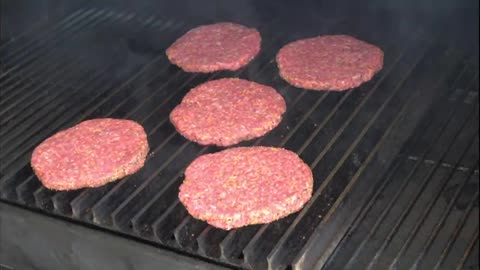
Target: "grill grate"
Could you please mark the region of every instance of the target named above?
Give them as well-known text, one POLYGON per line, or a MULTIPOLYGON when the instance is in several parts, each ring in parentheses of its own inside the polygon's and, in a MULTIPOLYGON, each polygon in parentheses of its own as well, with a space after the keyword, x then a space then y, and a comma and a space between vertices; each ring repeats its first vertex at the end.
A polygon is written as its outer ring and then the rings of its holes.
POLYGON ((78 10, 50 29, 24 35, 0 47, 0 56, 2 60, 0 113, 1 163, 0 193, 1 199, 141 238, 194 255, 232 266, 256 269, 309 268, 343 269, 365 267, 375 269, 416 267, 420 269, 452 268, 472 263, 478 244, 478 180, 478 73, 462 56, 421 29, 400 41, 394 31, 372 32, 367 28, 336 20, 322 30, 326 33, 350 33, 380 45, 385 52, 385 68, 374 79, 355 90, 341 93, 307 91, 293 88, 280 79, 273 59, 276 52, 290 38, 275 28, 275 22, 258 26, 263 37, 262 52, 249 66, 236 72, 220 72, 212 74, 187 74, 169 64, 163 52, 174 39, 193 26, 154 17, 141 18, 137 15, 106 10, 78 10), (315 179, 313 199, 300 212, 270 224, 250 226, 233 231, 222 231, 190 217, 176 197, 185 167, 198 155, 219 151, 219 147, 205 147, 189 142, 178 134, 168 120, 168 114, 190 88, 208 79, 237 76, 274 86, 286 99, 288 110, 280 126, 262 138, 240 144, 281 146, 296 152, 312 167, 315 179), (147 131, 152 151, 144 168, 126 179, 97 188, 66 192, 53 192, 42 187, 29 166, 30 153, 37 144, 54 133, 85 119, 98 117, 115 117, 132 119, 141 123, 147 131))

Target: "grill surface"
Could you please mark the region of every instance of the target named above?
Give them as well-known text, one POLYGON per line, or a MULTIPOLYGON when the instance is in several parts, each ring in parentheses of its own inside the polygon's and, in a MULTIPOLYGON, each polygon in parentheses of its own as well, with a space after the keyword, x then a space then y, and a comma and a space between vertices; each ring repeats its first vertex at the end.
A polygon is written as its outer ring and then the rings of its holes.
POLYGON ((354 269, 405 269, 409 267, 432 269, 478 268, 478 105, 478 67, 466 61, 466 57, 421 28, 403 37, 386 23, 377 31, 346 21, 331 21, 315 33, 347 33, 379 45, 385 52, 385 67, 373 80, 352 91, 341 93, 307 91, 291 87, 279 78, 273 56, 283 44, 295 38, 275 29, 275 22, 257 26, 263 36, 262 53, 247 67, 237 72, 220 72, 209 75, 188 74, 169 64, 164 54, 165 48, 192 26, 175 21, 106 10, 78 10, 44 32, 32 31, 0 47, 0 56, 2 60, 0 112, 1 200, 22 205, 147 240, 195 256, 234 267, 261 269, 297 268, 354 269), (216 147, 203 147, 186 140, 178 134, 168 120, 168 114, 190 88, 211 79, 232 76, 245 78, 275 87, 286 99, 288 110, 279 127, 260 139, 242 143, 241 146, 262 145, 284 147, 298 153, 314 171, 314 196, 302 211, 270 224, 251 226, 226 232, 212 227, 189 216, 177 197, 185 168, 196 156, 221 150, 216 147), (141 123, 147 131, 152 151, 144 168, 137 174, 99 188, 67 192, 55 192, 43 188, 29 166, 31 152, 36 145, 49 136, 80 121, 98 117, 111 117, 132 119, 141 123))

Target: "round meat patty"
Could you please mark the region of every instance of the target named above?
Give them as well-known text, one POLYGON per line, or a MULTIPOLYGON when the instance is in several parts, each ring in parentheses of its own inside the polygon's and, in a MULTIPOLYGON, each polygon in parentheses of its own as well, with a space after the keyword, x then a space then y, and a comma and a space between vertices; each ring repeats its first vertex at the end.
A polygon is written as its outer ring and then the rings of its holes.
POLYGON ((262 136, 278 125, 287 107, 282 96, 271 87, 241 79, 229 78, 210 81, 191 89, 181 102, 170 114, 170 119, 178 132, 188 139, 203 145, 214 144, 220 146, 229 146, 243 141, 262 136))
POLYGON ((283 47, 276 56, 277 63, 281 77, 294 86, 307 89, 316 90, 335 90, 340 91, 356 87, 369 80, 379 71, 382 69, 384 55, 381 49, 373 45, 346 35, 334 35, 330 36, 323 36, 295 41, 283 47))
POLYGON ((265 147, 239 147, 229 149, 216 153, 201 156, 191 163, 186 170, 184 183, 180 186, 179 198, 193 217, 206 221, 213 226, 227 230, 254 224, 268 223, 279 219, 300 210, 311 197, 313 186, 313 177, 311 169, 293 152, 281 148, 265 147))
POLYGON ((220 70, 237 70, 246 65, 258 54, 261 44, 261 37, 259 33, 256 29, 250 28, 237 24, 227 22, 201 26, 193 29, 189 31, 172 44, 166 51, 167 56, 171 62, 188 72, 212 72, 220 70))
POLYGON ((87 187, 97 187, 134 173, 143 167, 149 148, 146 134, 142 126, 133 121, 106 118, 100 119, 88 120, 68 129, 59 132, 44 141, 33 150, 31 165, 36 175, 45 187, 56 190, 72 190, 87 187))

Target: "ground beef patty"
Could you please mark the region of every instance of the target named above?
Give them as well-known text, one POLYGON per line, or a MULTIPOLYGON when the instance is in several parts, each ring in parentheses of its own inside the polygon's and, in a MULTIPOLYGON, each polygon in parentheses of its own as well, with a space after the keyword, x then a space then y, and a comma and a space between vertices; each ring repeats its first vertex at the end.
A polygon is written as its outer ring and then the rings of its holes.
POLYGON ((56 190, 72 190, 87 187, 97 187, 131 174, 143 167, 149 147, 146 134, 142 126, 135 122, 128 120, 110 119, 106 118, 85 121, 75 126, 57 133, 37 146, 33 152, 31 163, 33 170, 45 187, 56 190))
POLYGON ((189 165, 185 173, 185 179, 180 188, 179 198, 193 217, 204 220, 213 226, 227 230, 253 224, 268 223, 284 217, 301 209, 307 201, 311 198, 313 185, 313 178, 311 169, 293 152, 281 148, 265 147, 238 147, 211 154, 204 155, 198 158, 189 165))
POLYGON ((297 87, 315 90, 336 90, 338 91, 356 87, 369 80, 383 67, 383 52, 380 48, 365 42, 346 35, 334 35, 332 36, 323 36, 295 41, 283 47, 276 56, 277 63, 281 77, 291 84, 297 87))
POLYGON ((194 88, 184 97, 181 103, 170 113, 170 119, 178 132, 188 139, 203 145, 214 144, 220 146, 229 146, 242 141, 262 136, 278 125, 286 109, 286 105, 283 97, 270 87, 246 80, 233 78, 209 81, 194 88))
POLYGON ((255 29, 232 23, 217 23, 210 25, 200 26, 189 31, 172 44, 167 50, 166 53, 170 61, 184 70, 188 72, 211 72, 221 70, 236 70, 246 65, 256 56, 260 49, 261 39, 259 32, 255 29))

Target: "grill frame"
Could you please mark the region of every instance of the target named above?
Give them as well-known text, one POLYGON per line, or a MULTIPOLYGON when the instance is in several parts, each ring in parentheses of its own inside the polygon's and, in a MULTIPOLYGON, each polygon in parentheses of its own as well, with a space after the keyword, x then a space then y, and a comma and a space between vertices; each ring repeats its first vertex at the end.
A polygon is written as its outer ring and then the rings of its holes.
MULTIPOLYGON (((395 159, 410 154, 401 148, 425 112, 410 113, 423 102, 436 103, 434 91, 443 86, 443 81, 438 81, 438 86, 430 87, 431 78, 415 73, 436 66, 439 76, 460 70, 478 70, 445 45, 421 29, 413 35, 410 47, 403 48, 404 44, 391 44, 384 49, 400 56, 386 61, 386 67, 373 81, 345 94, 331 93, 316 93, 294 89, 279 81, 272 60, 273 54, 285 40, 269 31, 270 25, 259 27, 265 40, 264 51, 251 66, 236 72, 221 72, 210 75, 187 75, 170 66, 162 54, 153 57, 133 71, 126 81, 104 76, 116 65, 108 64, 92 72, 89 66, 81 65, 83 58, 73 57, 67 52, 54 51, 71 36, 80 39, 85 37, 70 31, 81 33, 104 23, 108 24, 137 22, 144 27, 159 27, 154 31, 168 31, 171 39, 192 26, 152 17, 139 18, 133 13, 118 13, 106 10, 83 10, 76 14, 97 14, 91 21, 84 18, 66 17, 57 27, 66 27, 64 35, 51 34, 59 40, 52 41, 46 36, 31 41, 9 53, 15 57, 3 59, 4 68, 0 77, 2 84, 2 104, 15 100, 9 107, 3 108, 0 114, 6 131, 2 133, 2 182, 0 186, 0 201, 22 205, 63 217, 119 232, 200 258, 235 267, 282 269, 293 262, 295 267, 307 266, 328 267, 328 257, 336 251, 336 247, 312 247, 325 233, 325 229, 336 221, 334 215, 340 216, 338 209, 349 195, 351 188, 364 189, 356 186, 365 168, 386 148, 392 153, 382 154, 386 162, 375 165, 385 171, 395 159), (189 88, 208 79, 240 75, 269 85, 273 77, 278 91, 286 97, 290 112, 286 117, 295 119, 294 126, 286 124, 279 126, 277 131, 255 141, 245 142, 240 145, 270 145, 296 147, 295 151, 302 154, 319 135, 330 136, 328 142, 309 164, 315 169, 324 158, 341 160, 325 168, 329 175, 320 175, 313 198, 301 212, 277 223, 249 227, 238 231, 222 232, 188 216, 177 200, 171 198, 180 182, 184 168, 194 156, 219 150, 215 147, 200 147, 184 140, 169 127, 167 115, 175 100, 179 100, 189 88), (147 173, 147 179, 142 178, 143 174, 93 190, 66 192, 55 192, 44 189, 29 171, 28 154, 35 143, 56 131, 93 115, 130 117, 134 118, 143 113, 142 120, 161 115, 164 119, 156 124, 147 133, 164 140, 154 147, 150 158, 161 167, 147 173), (29 78, 22 89, 41 91, 49 87, 59 87, 65 90, 53 97, 80 93, 84 88, 94 89, 97 84, 104 90, 87 97, 88 103, 74 112, 50 102, 42 111, 31 111, 19 119, 29 121, 18 127, 10 122, 16 115, 3 116, 30 97, 22 91, 11 92, 29 78), (312 215, 311 211, 320 211, 322 218, 301 242, 310 247, 297 246, 291 255, 291 244, 302 230, 303 217, 312 215), (325 118, 316 125, 300 147, 295 139, 321 107, 326 105, 332 107, 325 118), (190 157, 168 174, 167 185, 154 184, 158 174, 168 170, 188 150, 190 157), (335 181, 337 172, 349 175, 352 169, 357 169, 350 182, 335 181), (163 97, 163 102, 151 111, 142 109, 146 102, 163 97), (32 142, 17 155, 17 146, 11 142, 23 138, 32 142), (43 128, 47 125, 36 121, 51 114, 50 109, 61 110, 49 118, 48 133, 43 128), (177 150, 162 159, 157 153, 167 147, 177 150), (365 147, 355 162, 353 154, 359 144, 365 147), (411 87, 428 90, 421 93, 401 92, 411 87), (378 140, 373 146, 363 137, 367 135, 378 140), (358 137, 352 137, 351 129, 362 128, 358 137), (68 83, 85 77, 90 78, 77 85, 68 83), (396 113, 392 108, 397 97, 400 101, 396 113), (17 57, 16 51, 26 52, 27 57, 32 54, 30 61, 22 54, 17 57), (137 94, 144 99, 143 103, 133 102, 137 94), (312 254, 321 249, 324 257, 318 258, 312 254), (402 129, 400 138, 393 139, 392 134, 402 129), (161 205, 164 211, 152 210, 152 205, 161 205), (395 89, 390 92, 376 93, 377 89, 395 89), (326 209, 310 210, 312 204, 326 209), (340 170, 348 162, 352 162, 349 169, 340 170), (169 94, 165 89, 183 89, 169 94), (282 224, 283 231, 277 231, 276 224, 282 224), (171 133, 161 134, 162 130, 170 128, 171 133), (52 75, 52 70, 59 67, 63 68, 52 75), (297 109, 303 103, 307 111, 297 109), (400 78, 390 78, 405 71, 400 78), (331 127, 332 133, 321 133, 331 127), (405 123, 409 123, 409 128, 402 130, 405 123), (48 52, 42 56, 40 47, 48 52), (51 67, 49 60, 58 61, 51 67), (434 60, 439 62, 431 65, 428 60, 434 60), (36 79, 29 77, 32 73, 37 74, 36 79), (78 64, 81 69, 80 75, 76 70, 78 64), (11 59, 22 59, 18 64, 11 59), (16 63, 13 67, 8 66, 11 61, 16 63), (157 68, 162 71, 153 76, 157 68), (418 83, 423 78, 428 82, 418 83), (347 120, 334 122, 338 118, 347 120)), ((406 159, 433 160, 436 167, 449 166, 456 168, 464 168, 463 164, 426 159, 419 155, 406 159)), ((340 22, 323 31, 348 31, 349 23, 340 22)), ((478 89, 478 78, 472 81, 474 88, 478 89)), ((55 33, 57 26, 53 26, 47 33, 55 33)), ((478 105, 478 95, 470 99, 478 105)), ((2 45, 0 49, 11 46, 14 42, 2 45)), ((366 29, 353 29, 359 33, 365 33, 366 29)), ((48 91, 43 93, 46 100, 50 97, 48 91)), ((360 184, 376 183, 374 179, 360 184)), ((475 242, 466 249, 473 250, 475 242)), ((430 106, 423 104, 423 111, 430 106)), ((393 39, 382 37, 392 43, 393 39)), ((467 166, 467 171, 476 171, 467 166)))

